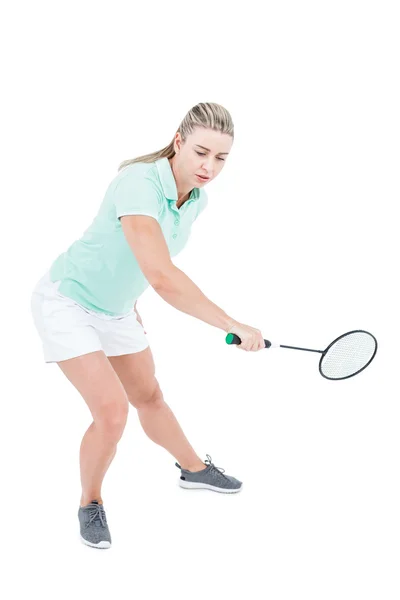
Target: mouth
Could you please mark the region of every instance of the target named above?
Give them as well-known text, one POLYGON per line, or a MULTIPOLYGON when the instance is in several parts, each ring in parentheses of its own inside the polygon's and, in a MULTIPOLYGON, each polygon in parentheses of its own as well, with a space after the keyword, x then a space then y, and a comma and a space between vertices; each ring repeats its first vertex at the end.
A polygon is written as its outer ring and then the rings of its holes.
POLYGON ((202 181, 208 181, 209 179, 209 177, 204 177, 196 174, 196 178, 197 177, 202 181))

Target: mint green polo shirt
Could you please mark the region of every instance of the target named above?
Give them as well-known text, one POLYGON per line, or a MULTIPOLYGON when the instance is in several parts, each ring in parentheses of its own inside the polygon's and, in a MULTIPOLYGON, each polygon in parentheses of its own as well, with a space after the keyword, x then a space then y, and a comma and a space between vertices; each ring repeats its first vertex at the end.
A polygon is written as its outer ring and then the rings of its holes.
POLYGON ((168 158, 162 158, 152 163, 135 163, 122 169, 109 185, 97 214, 89 228, 84 232, 81 238, 77 240, 50 265, 50 277, 52 282, 62 280, 57 291, 91 310, 115 316, 130 313, 136 301, 149 285, 124 235, 119 217, 126 215, 145 215, 153 217, 159 222, 171 256, 177 255, 185 246, 189 238, 192 225, 207 204, 209 199, 203 188, 193 188, 187 201, 178 210, 176 203, 178 199, 176 183, 168 158))

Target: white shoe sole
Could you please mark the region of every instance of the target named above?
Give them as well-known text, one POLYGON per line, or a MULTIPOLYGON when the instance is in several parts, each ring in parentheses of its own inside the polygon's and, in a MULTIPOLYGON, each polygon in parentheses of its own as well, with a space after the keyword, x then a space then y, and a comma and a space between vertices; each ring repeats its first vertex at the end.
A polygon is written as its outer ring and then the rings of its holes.
POLYGON ((226 489, 218 487, 203 483, 191 482, 179 479, 179 483, 180 487, 187 489, 210 489, 210 490, 222 493, 237 493, 241 491, 243 484, 237 489, 226 489))
POLYGON ((82 542, 86 545, 97 548, 104 549, 109 548, 111 547, 111 543, 107 541, 102 541, 96 544, 90 542, 86 540, 80 535, 80 538, 82 542))

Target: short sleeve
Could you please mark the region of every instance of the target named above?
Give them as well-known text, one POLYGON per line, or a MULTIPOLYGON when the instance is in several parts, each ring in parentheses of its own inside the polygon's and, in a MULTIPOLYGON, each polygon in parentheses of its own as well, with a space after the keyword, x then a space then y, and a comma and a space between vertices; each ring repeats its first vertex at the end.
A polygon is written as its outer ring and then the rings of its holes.
POLYGON ((201 195, 199 201, 195 219, 197 219, 200 214, 204 211, 207 206, 208 202, 208 197, 204 189, 201 189, 201 195))
POLYGON ((129 173, 118 182, 113 193, 113 197, 117 218, 126 215, 144 215, 153 217, 159 222, 160 211, 162 199, 159 191, 155 183, 142 175, 135 173, 129 173))

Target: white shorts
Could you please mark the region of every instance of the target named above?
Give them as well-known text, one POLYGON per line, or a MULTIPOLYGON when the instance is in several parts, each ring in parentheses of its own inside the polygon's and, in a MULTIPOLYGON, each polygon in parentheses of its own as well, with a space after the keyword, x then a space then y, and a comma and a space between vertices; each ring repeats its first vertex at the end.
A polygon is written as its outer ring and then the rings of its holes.
POLYGON ((140 352, 149 346, 143 327, 138 321, 134 309, 124 315, 113 316, 90 310, 72 299, 61 294, 57 291, 61 281, 52 282, 48 270, 34 288, 31 299, 31 308, 35 326, 42 340, 44 357, 46 364, 65 360, 98 350, 103 350, 106 356, 117 356, 125 354, 140 352))

